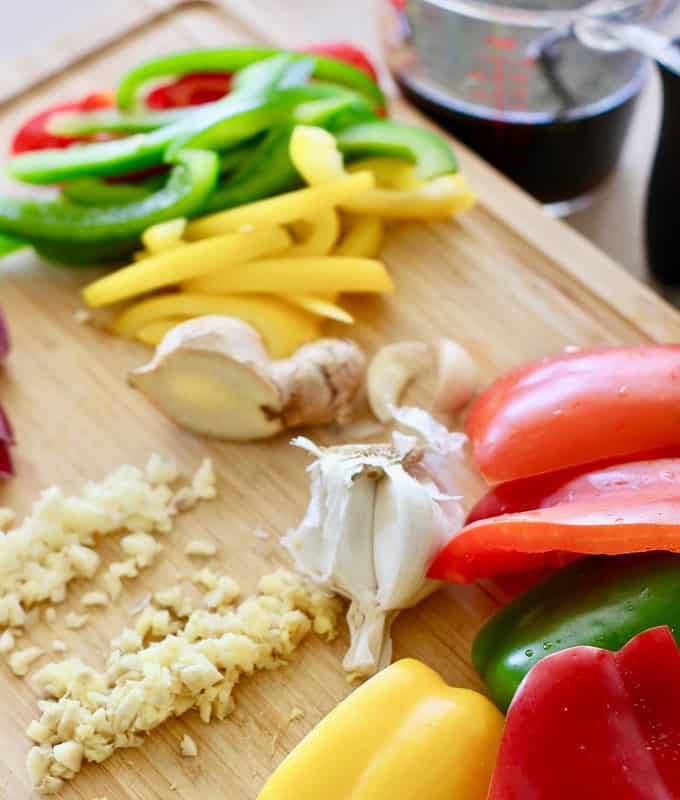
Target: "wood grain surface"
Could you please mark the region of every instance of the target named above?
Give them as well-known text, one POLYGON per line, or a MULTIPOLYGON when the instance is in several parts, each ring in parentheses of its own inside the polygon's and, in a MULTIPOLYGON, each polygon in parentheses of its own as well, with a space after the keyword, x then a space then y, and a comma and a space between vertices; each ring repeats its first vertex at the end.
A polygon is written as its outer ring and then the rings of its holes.
MULTIPOLYGON (((90 663, 102 666, 111 640, 130 619, 128 608, 146 592, 174 584, 193 569, 181 552, 189 537, 213 537, 220 550, 210 566, 233 575, 251 590, 258 577, 287 562, 275 539, 302 516, 308 497, 305 455, 289 446, 285 435, 269 443, 237 445, 213 443, 178 431, 124 383, 125 372, 149 355, 143 347, 107 336, 75 321, 79 289, 95 273, 61 270, 40 264, 29 254, 19 254, 4 264, 0 277, 0 302, 8 315, 15 344, 8 368, 0 378, 0 397, 16 426, 18 479, 0 488, 0 503, 25 513, 40 489, 54 483, 74 492, 85 480, 101 478, 122 463, 143 464, 152 451, 175 457, 187 473, 207 454, 215 460, 220 498, 180 517, 161 559, 138 579, 129 582, 117 606, 93 613, 90 624, 81 631, 64 631, 63 615, 93 583, 75 585, 52 630, 38 624, 22 642, 45 645, 58 636, 90 663), (274 534, 266 541, 252 535, 258 527, 274 534)), ((478 206, 455 222, 397 226, 391 230, 383 255, 398 285, 396 295, 386 300, 356 300, 350 305, 359 322, 353 334, 368 351, 400 337, 430 339, 444 335, 462 340, 475 355, 488 379, 519 361, 573 345, 678 339, 680 316, 568 227, 546 218, 539 206, 462 147, 457 147, 460 161, 481 199, 478 206)), ((254 800, 262 782, 292 747, 349 690, 339 666, 345 637, 331 646, 310 639, 285 669, 247 679, 236 691, 237 709, 229 720, 206 727, 191 713, 160 728, 142 749, 121 752, 100 766, 87 766, 62 793, 64 800, 169 800, 254 800), (198 759, 180 759, 179 742, 186 732, 198 742, 198 759), (291 710, 304 708, 305 718, 289 722, 291 710)), ((3 107, 0 135, 4 138, 22 116, 48 99, 96 85, 112 85, 128 66, 177 49, 259 40, 285 44, 305 24, 288 4, 270 0, 249 4, 234 0, 225 13, 206 3, 193 3, 161 17, 3 107)), ((399 619, 394 630, 396 656, 416 656, 435 668, 453 685, 480 687, 469 661, 469 644, 481 621, 496 607, 495 593, 476 586, 448 587, 399 619)), ((23 763, 30 744, 23 732, 38 710, 30 678, 18 680, 0 663, 1 720, 0 799, 23 800, 31 795, 23 763)), ((413 117, 413 113, 399 106, 398 116, 413 117)), ((112 542, 104 549, 110 556, 117 549, 112 542)))

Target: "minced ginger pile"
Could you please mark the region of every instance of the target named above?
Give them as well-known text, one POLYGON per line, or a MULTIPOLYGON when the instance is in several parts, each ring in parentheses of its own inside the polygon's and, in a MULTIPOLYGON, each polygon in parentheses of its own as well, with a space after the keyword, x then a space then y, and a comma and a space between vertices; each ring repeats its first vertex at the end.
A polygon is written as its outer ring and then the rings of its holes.
MULTIPOLYGON (((29 753, 26 764, 34 787, 44 794, 54 794, 79 771, 85 761, 102 762, 120 748, 142 746, 145 735, 169 718, 197 708, 202 720, 222 719, 233 709, 232 690, 242 675, 280 666, 310 631, 333 638, 341 608, 339 599, 312 586, 301 577, 282 570, 261 579, 257 594, 237 604, 241 589, 233 579, 204 568, 193 574, 193 582, 203 590, 203 608, 194 610, 191 600, 178 585, 154 593, 152 604, 143 607, 133 628, 125 628, 115 640, 105 669, 101 673, 75 658, 48 664, 31 677, 50 699, 39 700, 41 717, 30 724, 26 734, 37 744, 29 753)), ((8 510, 0 508, 0 650, 16 675, 23 676, 46 651, 39 647, 16 648, 16 641, 37 618, 43 605, 45 620, 52 625, 58 618, 54 605, 65 601, 71 580, 94 577, 102 563, 95 547, 99 537, 120 532, 124 559, 109 564, 100 579, 105 591, 87 592, 80 600, 85 609, 100 607, 120 596, 123 578, 134 578, 157 557, 163 546, 154 534, 169 534, 176 514, 217 495, 211 461, 205 460, 189 485, 174 490, 178 469, 154 455, 144 470, 125 465, 100 483, 89 483, 78 496, 66 497, 57 487, 45 490, 21 525, 3 533, 14 517, 8 510)), ((210 542, 190 542, 186 552, 197 557, 215 554, 210 542)), ((65 613, 64 626, 75 630, 87 624, 88 614, 65 613)), ((56 639, 51 650, 62 654, 66 647, 56 639)))

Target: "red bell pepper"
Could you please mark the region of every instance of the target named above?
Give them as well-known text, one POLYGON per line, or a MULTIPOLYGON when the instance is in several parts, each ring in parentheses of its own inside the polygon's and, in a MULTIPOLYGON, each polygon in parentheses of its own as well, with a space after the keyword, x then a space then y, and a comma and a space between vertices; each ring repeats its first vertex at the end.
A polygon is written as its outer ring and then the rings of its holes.
POLYGON ((596 466, 589 465, 499 484, 478 501, 468 514, 466 524, 491 517, 548 507, 565 502, 575 502, 595 496, 640 488, 652 488, 658 485, 662 486, 671 481, 680 483, 680 449, 676 447, 662 449, 645 454, 645 460, 622 463, 618 460, 601 462, 596 466))
POLYGON ((363 71, 377 83, 378 81, 378 76, 376 68, 368 57, 363 51, 351 44, 344 42, 329 42, 325 43, 317 43, 304 47, 302 52, 314 55, 326 56, 351 65, 363 71))
POLYGON ((641 633, 616 653, 588 646, 570 648, 541 660, 526 676, 510 706, 488 800, 526 800, 530 798, 556 800, 653 800, 674 800, 680 797, 680 654, 668 627, 658 627, 641 633))
POLYGON ((229 73, 198 72, 184 75, 169 83, 154 88, 146 97, 145 104, 152 109, 164 109, 186 107, 216 101, 228 94, 231 88, 232 77, 229 73))
POLYGON ((8 355, 11 347, 11 342, 8 325, 1 308, 0 311, 0 365, 8 355))
POLYGON ((11 145, 12 154, 36 150, 67 147, 76 142, 85 140, 71 137, 56 136, 47 132, 47 126, 49 119, 52 115, 66 111, 88 111, 111 107, 115 104, 115 98, 111 92, 96 92, 88 95, 83 100, 57 104, 49 107, 31 118, 21 126, 15 135, 11 145))
POLYGON ((490 482, 509 481, 615 457, 632 456, 653 449, 680 444, 680 345, 647 345, 615 348, 602 348, 565 353, 535 361, 510 371, 492 384, 472 406, 465 428, 473 444, 476 464, 490 482))
POLYGON ((429 577, 452 582, 468 582, 501 574, 560 566, 584 554, 614 555, 655 550, 680 551, 680 492, 676 481, 670 480, 649 488, 622 490, 614 494, 594 495, 576 501, 534 510, 484 519, 465 526, 437 555, 428 572, 429 577))

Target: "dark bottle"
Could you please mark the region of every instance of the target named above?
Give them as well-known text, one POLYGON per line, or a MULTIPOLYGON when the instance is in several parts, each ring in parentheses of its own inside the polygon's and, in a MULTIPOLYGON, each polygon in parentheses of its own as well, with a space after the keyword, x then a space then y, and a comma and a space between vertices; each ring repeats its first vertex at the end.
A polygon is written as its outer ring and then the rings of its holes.
MULTIPOLYGON (((680 75, 663 65, 659 65, 663 91, 663 115, 657 150, 649 183, 646 210, 646 243, 649 268, 653 277, 661 283, 673 287, 680 287, 680 204, 678 200, 680 193, 680 75)), ((675 40, 676 47, 680 44, 680 40, 675 40)))

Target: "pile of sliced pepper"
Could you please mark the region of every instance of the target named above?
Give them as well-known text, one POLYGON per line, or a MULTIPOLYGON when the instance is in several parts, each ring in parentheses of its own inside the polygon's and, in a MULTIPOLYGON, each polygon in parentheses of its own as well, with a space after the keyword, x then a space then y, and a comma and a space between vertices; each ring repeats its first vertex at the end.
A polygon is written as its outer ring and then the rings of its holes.
POLYGON ((456 162, 446 142, 429 132, 381 120, 386 105, 372 66, 360 50, 341 44, 312 46, 306 54, 256 47, 192 51, 156 59, 130 71, 119 83, 116 109, 110 94, 92 94, 82 101, 55 106, 34 117, 17 133, 7 170, 12 177, 31 184, 60 184, 62 197, 50 202, 0 197, 0 255, 29 244, 46 259, 68 265, 121 262, 139 248, 142 232, 156 223, 180 217, 191 218, 248 203, 297 188, 303 182, 290 157, 290 135, 297 122, 322 127, 335 134, 346 161, 383 155, 417 164, 418 177, 426 181, 457 172, 456 162))

